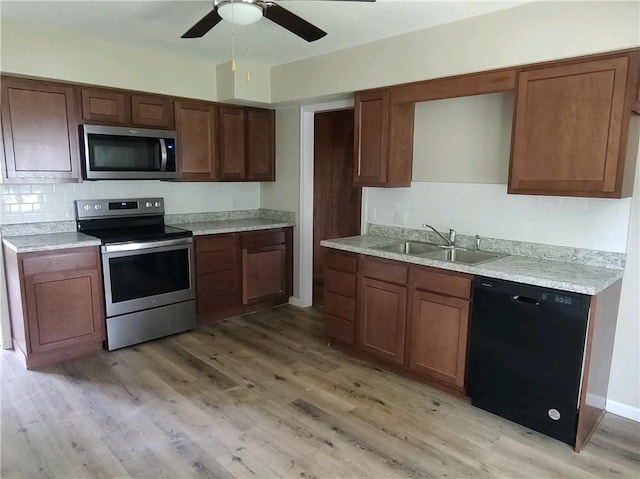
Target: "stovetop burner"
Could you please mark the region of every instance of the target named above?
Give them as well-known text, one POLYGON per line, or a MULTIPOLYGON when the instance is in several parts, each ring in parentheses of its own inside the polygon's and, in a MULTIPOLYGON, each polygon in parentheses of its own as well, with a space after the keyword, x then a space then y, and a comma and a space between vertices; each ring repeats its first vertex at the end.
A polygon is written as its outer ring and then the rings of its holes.
POLYGON ((164 202, 162 198, 138 198, 134 199, 76 200, 77 230, 100 239, 103 245, 116 243, 157 241, 191 236, 193 232, 164 224, 164 202))

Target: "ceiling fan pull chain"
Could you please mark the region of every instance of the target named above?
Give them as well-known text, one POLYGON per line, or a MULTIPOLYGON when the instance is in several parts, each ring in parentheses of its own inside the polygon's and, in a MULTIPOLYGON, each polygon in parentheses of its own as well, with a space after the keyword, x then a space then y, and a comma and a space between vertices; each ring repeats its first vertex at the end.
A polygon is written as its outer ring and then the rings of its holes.
POLYGON ((248 83, 250 80, 250 76, 249 57, 249 51, 250 39, 249 35, 250 35, 248 27, 245 27, 246 37, 246 70, 245 79, 248 83))

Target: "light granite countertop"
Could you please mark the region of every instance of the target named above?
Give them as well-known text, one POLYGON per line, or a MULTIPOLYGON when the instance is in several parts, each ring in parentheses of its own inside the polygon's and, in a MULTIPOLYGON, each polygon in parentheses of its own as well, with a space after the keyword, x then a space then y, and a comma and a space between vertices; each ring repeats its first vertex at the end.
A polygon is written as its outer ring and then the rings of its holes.
MULTIPOLYGON (((76 232, 61 232, 55 233, 14 236, 5 236, 2 241, 11 249, 19 253, 23 253, 90 246, 101 246, 101 240, 85 234, 76 232)), ((294 226, 293 222, 282 220, 259 218, 248 218, 244 219, 237 219, 177 224, 176 226, 183 229, 191 230, 195 236, 202 235, 270 229, 290 226, 294 226)))
POLYGON ((425 257, 382 251, 373 248, 393 244, 404 240, 386 237, 370 235, 358 236, 321 241, 321 245, 330 248, 394 260, 472 274, 566 291, 595 295, 609 286, 622 277, 624 270, 620 269, 607 268, 519 256, 508 256, 476 265, 469 265, 431 259, 425 257))
POLYGON ((283 220, 260 218, 248 218, 244 219, 238 219, 211 221, 206 222, 186 223, 177 224, 174 226, 184 229, 191 230, 195 236, 203 235, 227 233, 279 228, 284 227, 294 226, 293 222, 283 220))
POLYGON ((69 248, 76 248, 94 246, 100 246, 101 242, 99 239, 82 233, 74 232, 63 232, 59 233, 4 237, 3 242, 8 248, 19 253, 24 253, 53 250, 69 248))

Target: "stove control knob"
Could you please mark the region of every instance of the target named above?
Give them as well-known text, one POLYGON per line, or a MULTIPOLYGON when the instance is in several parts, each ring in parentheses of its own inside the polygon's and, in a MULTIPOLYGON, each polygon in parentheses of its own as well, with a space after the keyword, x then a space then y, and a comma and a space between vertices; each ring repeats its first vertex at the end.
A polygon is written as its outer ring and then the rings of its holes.
POLYGON ((103 208, 102 207, 100 204, 95 204, 94 206, 95 210, 99 210, 103 208))
POLYGON ((161 203, 156 201, 154 204, 155 207, 158 208, 161 206, 161 203))
POLYGON ((152 207, 152 203, 150 202, 146 202, 145 207, 148 208, 152 207))
POLYGON ((83 209, 86 211, 90 211, 92 209, 91 206, 92 205, 87 205, 89 204, 85 205, 84 205, 83 209))

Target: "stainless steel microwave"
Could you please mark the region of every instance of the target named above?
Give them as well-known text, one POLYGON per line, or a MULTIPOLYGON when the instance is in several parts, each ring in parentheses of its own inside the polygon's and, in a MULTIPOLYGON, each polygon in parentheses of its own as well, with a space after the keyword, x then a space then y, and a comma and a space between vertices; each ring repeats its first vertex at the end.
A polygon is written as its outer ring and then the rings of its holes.
POLYGON ((176 131, 93 125, 81 125, 81 135, 83 143, 83 177, 88 180, 162 179, 172 179, 177 177, 176 131))

